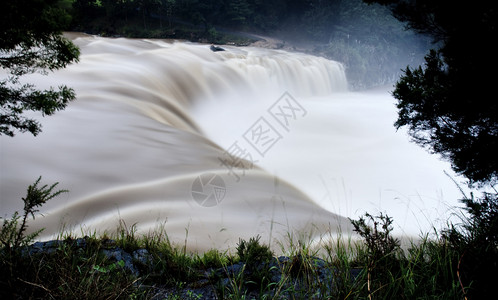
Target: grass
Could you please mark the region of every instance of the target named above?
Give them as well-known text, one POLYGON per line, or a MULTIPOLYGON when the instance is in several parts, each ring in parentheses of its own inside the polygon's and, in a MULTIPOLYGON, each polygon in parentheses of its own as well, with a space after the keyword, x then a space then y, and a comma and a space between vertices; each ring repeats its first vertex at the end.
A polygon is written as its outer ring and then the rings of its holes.
POLYGON ((454 267, 454 261, 459 257, 441 241, 423 240, 421 244, 415 245, 405 255, 400 249, 372 263, 372 256, 364 244, 340 239, 324 248, 326 256, 317 257, 318 251, 303 243, 297 243, 294 248, 285 249, 287 253, 284 259, 277 259, 266 245, 261 244, 258 237, 238 243, 236 255, 214 249, 202 254, 185 253, 184 247, 172 246, 164 232, 135 237, 134 230, 121 227, 115 236, 88 236, 79 239, 71 236, 61 237, 61 241, 52 253, 29 253, 7 256, 2 261, 2 270, 6 270, 0 276, 2 298, 9 299, 150 299, 160 291, 165 291, 166 299, 184 299, 189 291, 191 299, 203 299, 204 295, 194 292, 195 284, 202 284, 212 290, 218 299, 390 299, 395 298, 416 299, 462 299, 462 293, 454 267), (118 247, 130 253, 139 249, 146 249, 152 258, 149 264, 134 262, 141 275, 137 276, 123 268, 123 259, 116 262, 103 255, 103 250, 112 249, 118 247), (86 248, 77 247, 76 242, 84 240, 86 248), (236 264, 241 265, 239 269, 231 268, 236 264))
POLYGON ((39 179, 29 190, 24 202, 37 205, 25 205, 24 215, 16 213, 11 219, 5 219, 0 234, 1 247, 0 252, 0 298, 5 299, 478 299, 492 292, 492 285, 485 287, 494 279, 483 278, 480 272, 490 268, 496 270, 497 244, 495 230, 497 215, 496 195, 488 195, 482 199, 470 199, 469 212, 481 218, 471 219, 461 227, 453 226, 430 237, 426 235, 406 249, 402 249, 398 240, 391 236, 392 219, 384 214, 373 216, 368 214, 357 220, 351 220, 359 239, 351 237, 339 237, 323 244, 319 250, 311 244, 310 239, 296 239, 290 234, 281 246, 284 256, 276 257, 268 245, 261 242, 259 237, 239 241, 234 253, 213 250, 200 254, 187 252, 185 246, 172 245, 163 227, 144 235, 136 235, 136 227, 121 223, 116 233, 79 237, 61 234, 57 240, 45 245, 44 251, 32 243, 35 235, 25 236, 28 216, 33 214, 37 207, 64 191, 53 191, 56 185, 38 187, 39 179))

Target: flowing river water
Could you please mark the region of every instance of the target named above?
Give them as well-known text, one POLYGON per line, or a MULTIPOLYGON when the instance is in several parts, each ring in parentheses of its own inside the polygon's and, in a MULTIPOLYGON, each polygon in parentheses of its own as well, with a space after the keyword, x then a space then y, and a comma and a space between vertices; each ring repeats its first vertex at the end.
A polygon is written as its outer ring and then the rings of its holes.
POLYGON ((40 211, 43 215, 30 222, 31 230, 45 227, 41 239, 53 238, 62 231, 74 231, 77 235, 115 230, 121 219, 130 228, 134 223, 140 232, 164 228, 172 241, 182 243, 186 240, 188 249, 201 250, 233 246, 239 239, 260 235, 265 242, 284 241, 288 235, 324 238, 352 234, 348 218, 355 218, 365 213, 386 212, 394 218, 396 233, 414 237, 447 220, 461 195, 445 171, 456 178, 449 165, 411 143, 405 131, 395 131, 396 107, 387 87, 361 92, 348 92, 344 68, 340 63, 305 54, 249 47, 225 47, 226 51, 212 52, 209 45, 157 40, 115 39, 79 35, 73 40, 82 50, 80 62, 47 76, 33 75, 27 79, 44 88, 65 84, 74 88, 78 98, 63 111, 42 119, 43 131, 37 138, 27 134, 0 138, 0 214, 5 218, 21 208, 27 186, 42 175, 42 183, 60 182, 59 187, 70 191, 48 202, 40 211))

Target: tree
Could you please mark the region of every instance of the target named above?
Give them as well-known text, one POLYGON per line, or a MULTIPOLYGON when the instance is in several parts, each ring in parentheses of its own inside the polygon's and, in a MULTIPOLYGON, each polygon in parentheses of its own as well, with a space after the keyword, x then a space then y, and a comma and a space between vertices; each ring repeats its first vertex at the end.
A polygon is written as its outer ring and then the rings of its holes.
POLYGON ((330 30, 334 25, 333 23, 337 21, 336 15, 339 11, 337 3, 332 3, 331 1, 317 0, 313 0, 315 1, 310 1, 308 10, 303 14, 303 22, 307 25, 308 33, 318 40, 325 40, 330 37, 327 35, 331 34, 330 30))
POLYGON ((152 13, 154 13, 158 12, 161 4, 160 0, 137 0, 137 7, 141 12, 143 21, 144 29, 147 30, 147 24, 146 20, 150 17, 152 13))
POLYGON ((30 131, 35 136, 41 131, 41 124, 36 120, 23 115, 24 110, 37 111, 43 115, 51 115, 57 111, 64 109, 69 102, 75 98, 74 91, 66 86, 60 86, 57 90, 53 88, 46 90, 37 90, 33 84, 21 83, 20 76, 32 73, 40 73, 46 75, 50 71, 66 67, 69 63, 77 61, 79 54, 78 48, 61 34, 61 30, 69 23, 70 19, 60 4, 59 0, 3 0, 0 15, 0 64, 0 68, 7 70, 8 77, 0 80, 0 135, 13 136, 16 129, 22 132, 30 131))
POLYGON ((234 1, 228 1, 226 14, 229 22, 227 24, 235 26, 243 26, 247 25, 247 21, 251 18, 253 11, 246 0, 236 0, 234 1))
POLYGON ((431 51, 425 58, 425 66, 413 69, 407 67, 403 75, 396 85, 393 95, 398 101, 398 119, 394 125, 398 128, 406 125, 414 141, 451 162, 454 170, 468 178, 471 184, 496 184, 498 176, 498 111, 495 90, 498 65, 495 54, 497 39, 497 2, 477 0, 470 5, 466 2, 422 0, 412 1, 382 0, 365 0, 365 2, 377 2, 388 6, 396 18, 407 23, 407 27, 419 33, 431 36, 437 49, 431 51))
MULTIPOLYGON (((172 23, 172 18, 175 12, 176 0, 160 0, 161 2, 159 7, 159 11, 161 14, 164 13, 166 14, 168 22, 168 25, 171 29, 172 23)), ((160 18, 160 26, 162 29, 162 15, 160 18)))

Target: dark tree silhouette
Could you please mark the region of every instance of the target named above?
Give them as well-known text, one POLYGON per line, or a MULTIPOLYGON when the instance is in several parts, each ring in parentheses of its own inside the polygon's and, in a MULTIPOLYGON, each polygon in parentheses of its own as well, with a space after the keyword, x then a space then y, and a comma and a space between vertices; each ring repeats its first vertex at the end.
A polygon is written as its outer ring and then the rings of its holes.
POLYGON ((77 47, 61 35, 61 31, 70 19, 59 4, 59 0, 3 0, 0 14, 0 67, 7 71, 8 77, 0 80, 0 134, 13 136, 16 129, 22 132, 30 131, 34 136, 41 131, 41 125, 35 120, 22 115, 25 110, 38 111, 45 115, 50 115, 57 111, 65 108, 68 102, 75 98, 73 90, 65 86, 61 86, 58 90, 52 88, 44 91, 37 90, 33 84, 24 84, 19 81, 20 77, 27 74, 38 72, 44 74, 57 69, 64 68, 68 64, 77 60, 79 51, 77 47))
POLYGON ((408 27, 420 33, 430 35, 433 39, 436 50, 431 51, 425 58, 425 66, 414 69, 407 68, 397 84, 393 94, 398 101, 399 117, 394 125, 398 128, 406 125, 415 142, 451 161, 454 170, 468 178, 472 184, 496 184, 498 172, 498 113, 495 91, 497 76, 496 46, 498 37, 497 30, 497 3, 492 1, 475 1, 471 4, 446 0, 427 0, 407 1, 385 0, 365 0, 365 2, 375 2, 387 5, 398 19, 407 23, 408 27))

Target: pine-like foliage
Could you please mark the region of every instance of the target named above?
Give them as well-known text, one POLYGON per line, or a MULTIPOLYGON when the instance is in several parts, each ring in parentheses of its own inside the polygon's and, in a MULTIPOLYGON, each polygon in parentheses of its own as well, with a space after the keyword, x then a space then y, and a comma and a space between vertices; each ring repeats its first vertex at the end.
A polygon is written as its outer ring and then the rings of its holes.
POLYGON ((19 79, 24 75, 34 73, 48 74, 48 72, 63 68, 78 59, 79 49, 71 42, 61 35, 61 31, 69 21, 69 17, 57 0, 4 0, 0 12, 0 68, 4 69, 8 74, 6 78, 0 78, 0 135, 15 136, 15 129, 24 132, 30 132, 36 136, 41 130, 41 124, 34 119, 25 115, 25 111, 41 112, 42 116, 49 115, 65 108, 69 102, 75 98, 74 90, 62 85, 57 89, 39 90, 32 84, 23 82, 19 79))

